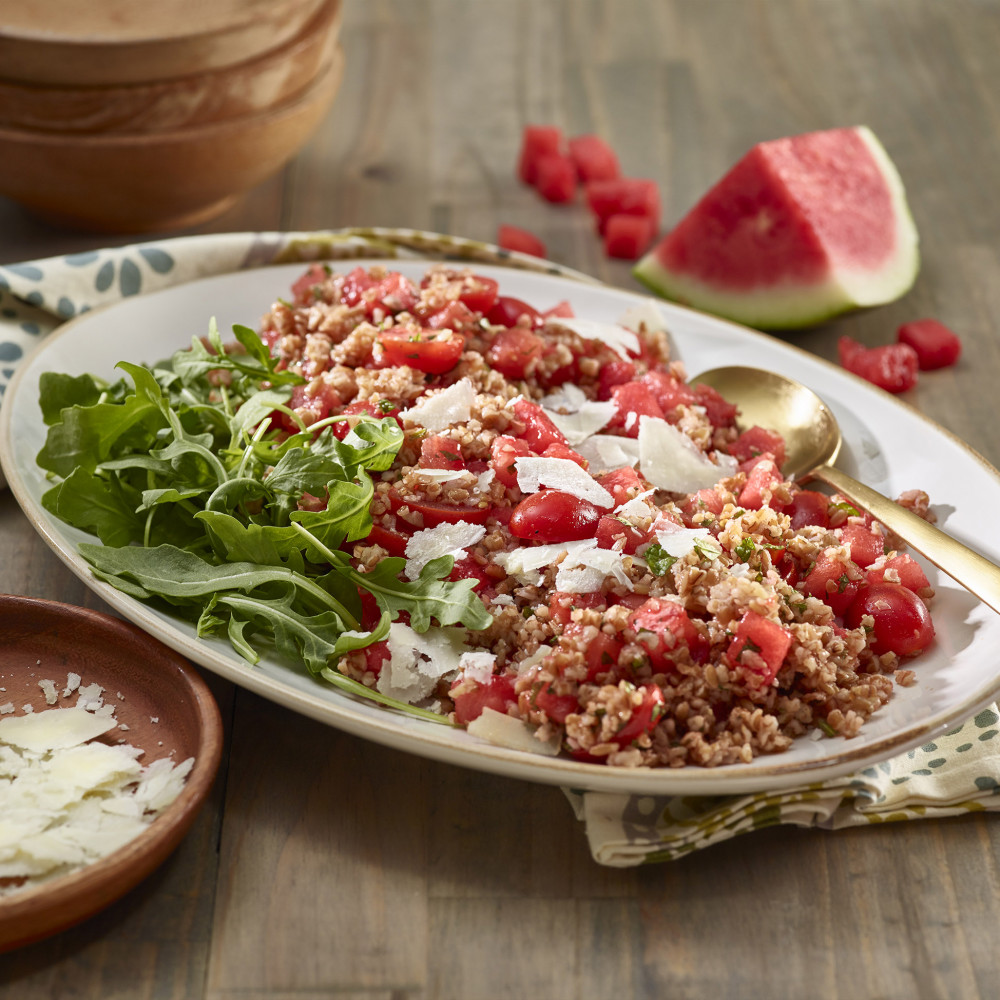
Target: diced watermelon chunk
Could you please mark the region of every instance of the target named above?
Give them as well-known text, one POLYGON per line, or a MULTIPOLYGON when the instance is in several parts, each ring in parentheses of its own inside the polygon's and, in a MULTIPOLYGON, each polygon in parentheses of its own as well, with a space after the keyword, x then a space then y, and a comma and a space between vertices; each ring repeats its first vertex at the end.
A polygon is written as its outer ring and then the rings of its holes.
POLYGON ((567 156, 554 153, 540 157, 536 165, 535 188, 544 199, 553 203, 566 203, 574 200, 577 185, 575 165, 567 156))
POLYGON ((556 126, 529 125, 523 128, 521 149, 518 164, 518 175, 525 184, 533 185, 536 181, 538 160, 543 156, 561 153, 563 146, 563 137, 562 130, 556 126))
POLYGON ((633 178, 618 178, 610 180, 594 181, 585 184, 585 194, 588 206, 597 219, 603 223, 612 216, 621 214, 645 216, 653 220, 654 228, 658 228, 661 208, 659 190, 654 180, 633 178))
POLYGON ((838 341, 838 353, 841 365, 848 371, 891 393, 900 393, 912 389, 917 383, 918 359, 916 351, 909 345, 904 343, 888 344, 868 349, 844 334, 838 341))
POLYGON ((597 135, 588 134, 575 137, 569 140, 569 154, 575 165, 579 180, 584 183, 592 181, 614 179, 620 177, 621 173, 618 158, 610 146, 597 135))
POLYGON ((726 652, 726 657, 732 666, 741 664, 752 672, 763 686, 769 684, 774 680, 791 645, 792 634, 781 625, 752 611, 747 611, 740 620, 735 635, 726 652), (745 655, 747 650, 757 653, 757 657, 745 655))
POLYGON ((900 343, 907 344, 915 350, 920 370, 931 370, 949 366, 957 362, 961 354, 961 343, 957 335, 948 327, 934 319, 923 319, 904 324, 897 330, 897 339, 900 343))
POLYGON ((636 260, 647 250, 655 235, 655 223, 653 218, 643 215, 615 214, 605 220, 603 240, 605 254, 611 258, 630 260, 636 260))
POLYGON ((498 230, 497 243, 501 248, 515 252, 524 253, 543 258, 547 255, 545 245, 536 235, 525 229, 507 224, 501 224, 498 230))

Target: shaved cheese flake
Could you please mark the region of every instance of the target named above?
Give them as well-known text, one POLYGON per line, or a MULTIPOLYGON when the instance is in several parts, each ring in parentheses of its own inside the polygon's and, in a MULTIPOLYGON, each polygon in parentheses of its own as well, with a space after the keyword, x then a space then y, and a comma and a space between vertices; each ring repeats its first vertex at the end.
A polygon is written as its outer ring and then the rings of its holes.
POLYGON ((464 630, 456 628, 430 628, 424 633, 418 633, 409 626, 395 621, 390 627, 387 643, 390 658, 380 671, 376 686, 380 692, 401 701, 412 704, 430 695, 440 678, 459 669, 460 657, 464 650, 464 630))
POLYGON ((627 501, 620 505, 615 509, 614 514, 627 518, 641 518, 653 513, 654 509, 648 499, 656 491, 648 490, 627 501))
POLYGON ((573 318, 557 318, 549 321, 577 333, 582 339, 598 341, 609 347, 624 360, 629 360, 638 356, 641 351, 639 340, 635 332, 620 325, 585 319, 573 318))
POLYGON ((638 440, 641 472, 652 485, 660 489, 678 493, 690 493, 713 486, 730 472, 716 464, 695 446, 690 437, 663 419, 642 415, 639 420, 638 440))
POLYGON ((464 557, 466 549, 480 541, 485 535, 485 527, 462 521, 454 523, 443 523, 432 528, 423 529, 414 533, 407 542, 405 552, 407 559, 404 571, 408 579, 416 580, 425 566, 434 559, 444 555, 450 555, 457 559, 464 557))
POLYGON ((545 487, 568 493, 589 501, 599 507, 611 508, 614 504, 613 496, 595 481, 591 475, 576 462, 570 459, 535 457, 528 456, 515 458, 515 466, 519 488, 525 493, 534 493, 545 487))
POLYGON ((619 325, 637 333, 644 329, 650 332, 662 332, 666 330, 666 325, 661 311, 654 302, 647 300, 629 307, 619 320, 619 325))
POLYGON ((663 530, 655 532, 657 541, 667 554, 679 558, 697 549, 703 556, 715 558, 722 553, 717 541, 707 528, 686 528, 678 526, 675 530, 663 530))
POLYGON ((579 444, 576 449, 580 455, 588 461, 593 472, 611 471, 626 467, 634 467, 639 461, 639 448, 637 440, 621 436, 595 434, 579 444))
POLYGON ((561 745, 561 734, 558 729, 548 740, 543 741, 535 736, 536 728, 516 718, 504 714, 487 707, 483 709, 481 714, 467 725, 467 731, 478 738, 502 747, 548 756, 557 756, 561 745))
POLYGON ((426 468, 416 467, 411 470, 410 475, 428 482, 435 483, 442 483, 452 481, 470 475, 467 470, 459 470, 435 468, 426 468))
POLYGON ((425 428, 433 433, 442 431, 455 424, 467 422, 471 417, 471 408, 475 401, 476 391, 470 379, 462 378, 456 383, 436 393, 422 396, 415 406, 403 411, 399 415, 401 419, 425 428))
POLYGON ((568 381, 540 400, 540 405, 547 410, 554 410, 566 413, 575 413, 585 404, 590 401, 580 386, 568 381))
POLYGON ((54 709, 25 716, 8 717, 0 720, 0 740, 12 745, 37 752, 43 752, 75 746, 101 735, 113 728, 116 724, 114 720, 96 716, 82 708, 73 708, 54 709))
POLYGON ((480 683, 484 683, 492 677, 496 661, 496 655, 485 651, 470 651, 462 654, 459 661, 459 669, 465 679, 475 680, 480 683))
POLYGON ((561 413, 543 407, 543 411, 556 426, 566 439, 567 443, 572 446, 580 444, 604 428, 610 422, 617 412, 615 404, 610 401, 587 401, 576 410, 568 413, 561 413))

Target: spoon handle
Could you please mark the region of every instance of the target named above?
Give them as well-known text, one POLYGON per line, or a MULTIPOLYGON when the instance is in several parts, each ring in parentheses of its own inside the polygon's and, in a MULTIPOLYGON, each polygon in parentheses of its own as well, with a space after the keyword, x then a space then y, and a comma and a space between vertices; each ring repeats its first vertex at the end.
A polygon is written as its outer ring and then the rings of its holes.
POLYGON ((832 466, 826 465, 813 469, 812 477, 820 479, 870 514, 946 573, 996 611, 1000 613, 1000 567, 985 558, 917 515, 832 466))

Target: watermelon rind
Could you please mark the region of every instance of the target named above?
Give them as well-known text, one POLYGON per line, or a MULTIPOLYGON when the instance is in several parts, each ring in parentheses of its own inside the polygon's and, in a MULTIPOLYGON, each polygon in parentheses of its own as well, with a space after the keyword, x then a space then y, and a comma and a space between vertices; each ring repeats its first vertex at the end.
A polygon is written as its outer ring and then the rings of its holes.
POLYGON ((878 270, 832 269, 825 281, 810 284, 779 282, 751 290, 728 290, 718 284, 709 284, 689 274, 669 271, 662 264, 654 247, 632 268, 635 278, 661 297, 762 330, 794 330, 815 326, 844 313, 890 302, 902 297, 914 285, 920 266, 918 233, 909 208, 903 183, 898 171, 882 145, 869 128, 860 125, 855 130, 868 147, 889 191, 896 229, 895 252, 878 270))

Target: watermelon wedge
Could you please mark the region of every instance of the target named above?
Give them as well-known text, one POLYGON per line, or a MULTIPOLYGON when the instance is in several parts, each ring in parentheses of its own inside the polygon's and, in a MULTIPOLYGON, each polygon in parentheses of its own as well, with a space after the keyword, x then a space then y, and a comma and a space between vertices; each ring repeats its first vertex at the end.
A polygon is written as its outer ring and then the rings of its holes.
POLYGON ((886 303, 902 296, 912 286, 919 268, 918 238, 898 171, 871 130, 863 126, 820 131, 755 145, 634 268, 634 276, 659 295, 761 329, 792 329, 810 326, 849 310, 886 303))

